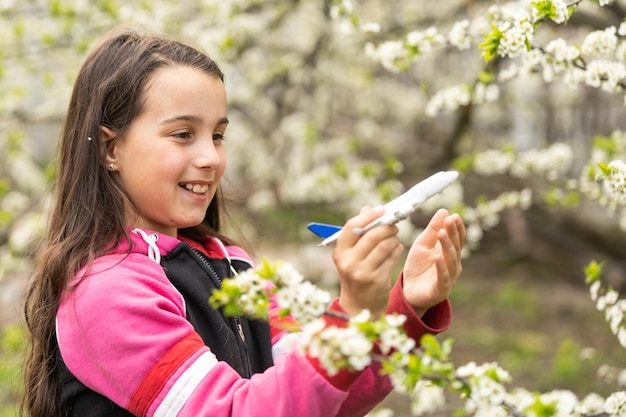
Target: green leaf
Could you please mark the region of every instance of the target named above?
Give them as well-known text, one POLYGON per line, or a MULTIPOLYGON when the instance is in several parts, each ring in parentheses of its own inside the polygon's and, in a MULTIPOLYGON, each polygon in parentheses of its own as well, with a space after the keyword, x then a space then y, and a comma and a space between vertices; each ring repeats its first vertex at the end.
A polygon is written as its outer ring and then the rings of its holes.
POLYGON ((601 170, 603 175, 607 176, 611 174, 612 169, 610 168, 608 164, 602 162, 598 162, 597 165, 600 169, 601 170))
POLYGON ((11 184, 8 178, 7 177, 3 177, 1 178, 0 179, 0 196, 2 196, 6 194, 11 188, 11 184))
POLYGON ((21 39, 24 35, 26 31, 26 27, 24 21, 21 19, 17 19, 14 24, 13 27, 13 32, 16 38, 21 39))
POLYGON ((120 8, 118 3, 114 0, 102 0, 100 3, 100 10, 114 18, 118 18, 119 14, 119 10, 120 8))
POLYGON ((604 262, 599 263, 593 259, 585 268, 584 273, 586 278, 584 282, 588 285, 600 279, 604 268, 604 262))
POLYGON ((547 403, 543 403, 537 395, 533 404, 525 409, 528 414, 533 415, 537 417, 553 417, 556 413, 556 403, 554 402, 547 403))
POLYGON ((486 85, 487 85, 494 81, 495 77, 495 75, 491 72, 485 71, 481 71, 478 75, 478 80, 482 83, 486 85))
POLYGON ((333 170, 339 177, 346 178, 348 177, 349 173, 348 165, 344 158, 340 158, 342 159, 337 160, 333 166, 333 170))
POLYGON ((503 34, 496 25, 493 23, 491 24, 493 31, 485 36, 485 40, 479 44, 479 48, 483 50, 483 55, 485 62, 489 62, 496 56, 503 34))
POLYGON ((266 258, 263 258, 260 265, 255 268, 255 272, 260 276, 265 279, 271 280, 276 274, 276 268, 274 264, 266 258))
POLYGON ((536 16, 540 19, 544 19, 552 17, 556 15, 556 9, 551 0, 546 0, 542 1, 536 1, 532 2, 532 6, 536 9, 536 16))
POLYGON ((615 138, 600 135, 596 135, 593 139, 593 147, 603 151, 607 153, 609 157, 613 155, 617 152, 617 144, 615 138))
POLYGON ((452 350, 452 346, 454 342, 454 338, 449 338, 444 340, 441 344, 442 351, 445 356, 447 357, 451 354, 452 350))
POLYGON ((434 358, 434 359, 438 359, 442 357, 443 353, 440 345, 435 336, 431 334, 427 334, 422 337, 420 342, 422 347, 425 351, 426 354, 434 358))
POLYGON ((9 225, 14 219, 13 213, 7 210, 0 210, 0 225, 9 225))
POLYGON ((474 165, 474 162, 476 158, 476 154, 474 153, 462 155, 458 157, 454 160, 452 164, 452 168, 460 172, 468 172, 472 170, 474 165))

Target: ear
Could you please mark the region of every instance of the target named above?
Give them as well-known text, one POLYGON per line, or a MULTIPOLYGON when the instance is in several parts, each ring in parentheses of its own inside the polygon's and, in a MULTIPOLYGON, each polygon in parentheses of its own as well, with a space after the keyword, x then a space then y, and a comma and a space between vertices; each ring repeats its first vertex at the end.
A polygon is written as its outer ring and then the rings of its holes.
POLYGON ((102 164, 108 167, 109 170, 113 170, 117 163, 118 159, 119 144, 118 137, 119 137, 114 131, 109 128, 105 126, 100 126, 100 139, 99 143, 101 144, 100 152, 102 164))

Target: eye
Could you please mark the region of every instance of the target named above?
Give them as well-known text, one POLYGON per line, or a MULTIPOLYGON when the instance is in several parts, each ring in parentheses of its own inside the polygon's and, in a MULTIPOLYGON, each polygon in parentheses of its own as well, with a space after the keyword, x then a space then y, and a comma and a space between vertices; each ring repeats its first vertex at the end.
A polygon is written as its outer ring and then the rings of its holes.
POLYGON ((179 132, 173 133, 172 136, 177 138, 185 140, 188 140, 192 137, 191 132, 187 131, 181 131, 179 132))
POLYGON ((220 142, 225 140, 226 138, 223 133, 219 132, 217 132, 213 134, 213 141, 220 142))

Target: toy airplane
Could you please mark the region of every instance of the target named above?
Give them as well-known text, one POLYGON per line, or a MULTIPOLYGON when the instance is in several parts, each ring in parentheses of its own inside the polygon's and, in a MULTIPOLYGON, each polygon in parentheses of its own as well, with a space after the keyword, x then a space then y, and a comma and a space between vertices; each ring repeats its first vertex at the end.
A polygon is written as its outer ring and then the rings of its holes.
MULTIPOLYGON (((406 218, 420 205, 433 196, 439 193, 457 179, 459 174, 457 171, 441 171, 434 174, 415 185, 406 192, 383 206, 384 210, 384 214, 362 228, 356 228, 351 231, 356 234, 362 234, 377 226, 394 224, 399 221, 406 218)), ((318 223, 311 223, 307 226, 310 231, 325 239, 318 246, 326 246, 336 241, 342 228, 341 226, 318 223)))

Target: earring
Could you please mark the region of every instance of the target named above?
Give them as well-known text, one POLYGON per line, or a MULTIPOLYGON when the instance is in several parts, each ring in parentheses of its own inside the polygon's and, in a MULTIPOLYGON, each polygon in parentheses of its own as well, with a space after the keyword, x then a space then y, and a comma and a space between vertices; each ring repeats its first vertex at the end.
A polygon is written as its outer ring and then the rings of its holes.
POLYGON ((113 163, 109 163, 108 167, 111 171, 112 170, 114 169, 114 165, 113 163))

